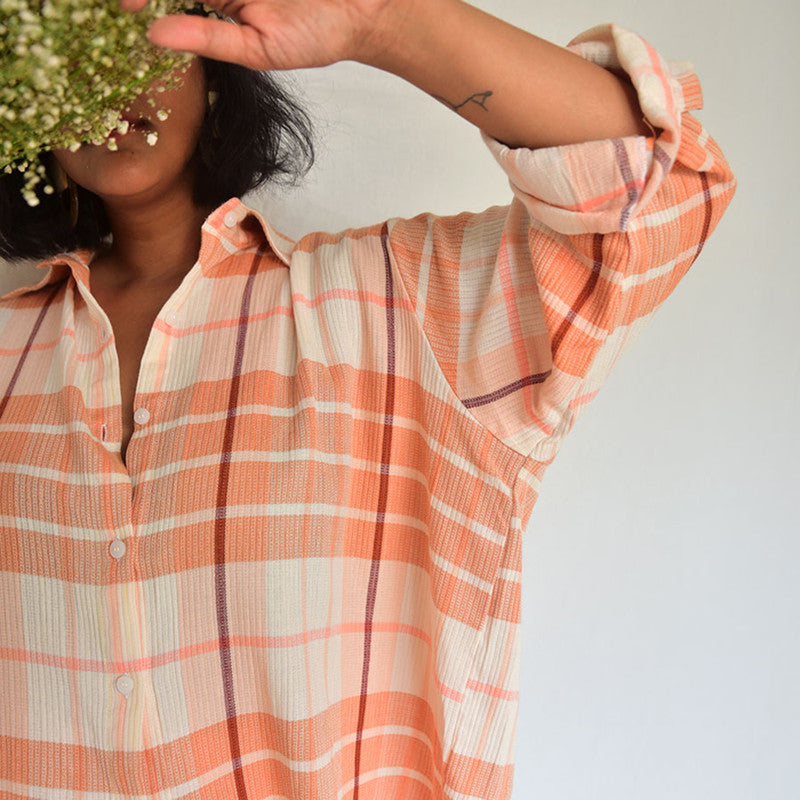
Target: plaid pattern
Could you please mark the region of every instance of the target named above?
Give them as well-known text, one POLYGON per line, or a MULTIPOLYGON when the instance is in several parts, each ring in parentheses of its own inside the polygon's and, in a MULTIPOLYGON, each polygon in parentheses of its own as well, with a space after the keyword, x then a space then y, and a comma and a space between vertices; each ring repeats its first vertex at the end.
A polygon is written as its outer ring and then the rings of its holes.
POLYGON ((134 407, 141 411, 123 465, 118 362, 107 318, 89 291, 90 250, 49 258, 42 281, 4 295, 0 307, 0 798, 110 798, 412 800, 502 800, 511 794, 519 684, 521 542, 547 465, 622 353, 693 263, 733 197, 736 181, 718 146, 688 110, 702 108, 700 86, 690 64, 666 62, 641 37, 614 24, 588 30, 569 45, 582 56, 630 75, 654 134, 529 151, 482 138, 511 181, 511 205, 444 217, 425 214, 334 234, 313 233, 294 243, 234 196, 206 219, 198 262, 158 315, 143 357, 134 407))

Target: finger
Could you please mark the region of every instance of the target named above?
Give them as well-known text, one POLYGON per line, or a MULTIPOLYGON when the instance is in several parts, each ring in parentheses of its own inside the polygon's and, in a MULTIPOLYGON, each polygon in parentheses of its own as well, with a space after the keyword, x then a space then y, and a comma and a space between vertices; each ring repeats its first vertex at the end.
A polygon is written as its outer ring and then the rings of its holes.
POLYGON ((260 56, 257 61, 260 45, 259 36, 255 30, 246 26, 241 26, 218 20, 181 14, 164 16, 153 21, 147 32, 147 38, 157 46, 194 53, 212 59, 234 63, 254 69, 268 69, 269 65, 264 63, 260 56))
POLYGON ((119 0, 119 5, 122 10, 130 12, 139 12, 147 4, 148 0, 119 0))

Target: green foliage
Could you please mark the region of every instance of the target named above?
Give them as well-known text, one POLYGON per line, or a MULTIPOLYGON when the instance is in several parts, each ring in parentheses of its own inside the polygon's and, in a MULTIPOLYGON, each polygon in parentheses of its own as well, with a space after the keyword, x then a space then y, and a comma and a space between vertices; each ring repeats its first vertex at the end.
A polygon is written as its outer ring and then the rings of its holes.
MULTIPOLYGON (((24 197, 31 207, 39 204, 33 187, 43 182, 46 195, 55 191, 47 182, 46 169, 37 156, 40 151, 61 148, 78 149, 83 143, 106 144, 111 149, 117 149, 114 137, 107 138, 113 131, 126 132, 128 123, 121 121, 121 111, 158 80, 157 93, 179 87, 193 54, 157 48, 146 37, 147 28, 156 17, 179 13, 200 4, 190 0, 151 0, 140 13, 122 12, 116 0, 0 0, 0 169, 9 174, 14 168, 25 174, 24 197)), ((170 109, 158 109, 159 119, 165 119, 170 109)), ((150 133, 148 143, 154 145, 158 134, 150 133)), ((148 97, 148 104, 155 108, 154 97, 148 97)))

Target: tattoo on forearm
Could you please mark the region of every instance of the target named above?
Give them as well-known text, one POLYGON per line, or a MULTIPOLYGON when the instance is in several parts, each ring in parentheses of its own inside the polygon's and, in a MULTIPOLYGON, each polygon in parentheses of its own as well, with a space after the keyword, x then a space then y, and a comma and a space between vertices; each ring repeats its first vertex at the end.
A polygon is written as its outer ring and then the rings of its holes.
POLYGON ((486 91, 474 94, 459 104, 454 104, 442 97, 436 95, 432 95, 435 99, 439 100, 449 106, 454 110, 457 110, 468 103, 472 102, 480 106, 487 111, 489 110, 485 104, 487 100, 493 93, 490 89, 486 91))

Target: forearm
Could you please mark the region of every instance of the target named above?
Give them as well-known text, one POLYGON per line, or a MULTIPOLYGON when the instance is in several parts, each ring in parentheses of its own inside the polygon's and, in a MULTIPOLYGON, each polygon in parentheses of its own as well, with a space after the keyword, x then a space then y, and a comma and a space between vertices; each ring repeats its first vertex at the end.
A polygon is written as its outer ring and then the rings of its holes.
POLYGON ((363 61, 407 80, 434 97, 491 136, 511 147, 537 148, 628 136, 653 134, 644 121, 635 90, 627 77, 621 77, 565 49, 509 24, 461 0, 414 0, 410 3, 395 3, 399 13, 381 51, 363 61))

